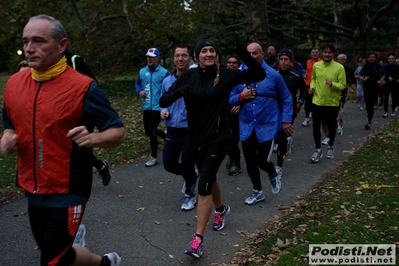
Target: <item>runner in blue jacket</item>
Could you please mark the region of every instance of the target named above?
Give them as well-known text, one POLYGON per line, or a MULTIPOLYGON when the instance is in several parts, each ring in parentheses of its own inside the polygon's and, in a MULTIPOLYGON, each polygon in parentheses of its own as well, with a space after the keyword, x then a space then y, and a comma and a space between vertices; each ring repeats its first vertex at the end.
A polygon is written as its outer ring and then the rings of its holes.
POLYGON ((161 94, 161 88, 164 78, 170 75, 169 71, 162 67, 159 63, 160 57, 160 51, 156 48, 150 48, 146 54, 147 65, 140 70, 138 77, 135 83, 136 91, 142 100, 143 116, 143 121, 145 133, 150 139, 151 154, 148 159, 145 165, 147 167, 152 167, 158 163, 157 157, 158 145, 158 137, 165 139, 165 133, 157 129, 160 122, 160 112, 159 101, 161 94))
MULTIPOLYGON (((188 137, 188 124, 184 98, 180 98, 167 108, 161 108, 161 119, 163 119, 167 127, 166 139, 165 140, 163 152, 163 162, 165 170, 166 170, 177 175, 182 175, 184 180, 182 191, 185 195, 183 204, 181 206, 181 211, 188 211, 194 209, 196 202, 195 188, 196 186, 197 175, 195 171, 195 165, 194 158, 191 152, 188 137)), ((173 58, 176 69, 172 74, 163 80, 161 95, 168 91, 168 90, 176 80, 180 76, 189 69, 190 57, 191 52, 187 46, 183 44, 178 44, 173 50, 173 58)))
MULTIPOLYGON (((287 136, 291 136, 294 131, 291 123, 293 110, 292 103, 292 97, 282 77, 273 69, 267 65, 263 59, 264 53, 261 46, 257 43, 251 43, 246 47, 252 57, 256 59, 262 66, 266 74, 266 78, 260 82, 247 84, 235 87, 230 96, 229 103, 232 105, 241 105, 239 117, 240 123, 240 137, 242 141, 243 152, 247 167, 247 171, 253 185, 253 192, 251 196, 246 199, 245 203, 249 205, 254 205, 258 202, 264 201, 265 197, 264 192, 262 188, 259 168, 268 173, 272 189, 272 193, 277 194, 281 191, 281 176, 277 173, 271 160, 273 143, 278 131, 283 129, 287 136)), ((245 64, 241 67, 244 71, 247 68, 245 64)))

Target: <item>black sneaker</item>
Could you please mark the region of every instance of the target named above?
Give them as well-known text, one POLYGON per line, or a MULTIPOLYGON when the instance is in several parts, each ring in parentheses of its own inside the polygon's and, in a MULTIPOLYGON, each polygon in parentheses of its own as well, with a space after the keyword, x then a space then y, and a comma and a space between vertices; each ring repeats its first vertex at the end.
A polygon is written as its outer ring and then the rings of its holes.
POLYGON ((233 161, 229 155, 226 163, 226 169, 228 170, 232 167, 233 163, 233 161))
POLYGON ((370 123, 367 123, 365 126, 366 131, 367 130, 370 130, 370 126, 371 127, 370 123))
POLYGON ((98 170, 98 175, 101 177, 103 185, 106 186, 110 183, 112 177, 110 172, 109 169, 109 164, 107 160, 104 160, 103 163, 104 165, 102 169, 100 170, 98 170))
POLYGON ((235 164, 233 164, 230 169, 228 173, 228 175, 233 176, 237 176, 242 171, 240 166, 238 166, 235 164))

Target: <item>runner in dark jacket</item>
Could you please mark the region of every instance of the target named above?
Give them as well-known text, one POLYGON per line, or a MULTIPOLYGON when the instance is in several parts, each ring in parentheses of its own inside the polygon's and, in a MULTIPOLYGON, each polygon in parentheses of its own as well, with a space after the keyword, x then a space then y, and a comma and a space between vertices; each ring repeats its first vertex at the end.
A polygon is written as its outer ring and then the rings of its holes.
POLYGON ((391 94, 392 104, 392 108, 391 117, 395 116, 395 110, 396 108, 399 104, 398 100, 399 90, 399 66, 394 64, 395 60, 395 59, 394 55, 389 55, 388 60, 388 65, 384 66, 385 74, 385 80, 383 81, 384 101, 384 112, 383 116, 385 119, 388 115, 388 106, 389 94, 391 94))
POLYGON ((243 71, 222 67, 217 59, 217 47, 210 39, 200 39, 195 48, 195 55, 199 62, 199 67, 191 69, 183 73, 166 93, 160 99, 160 107, 166 108, 179 98, 184 97, 187 111, 188 131, 189 141, 200 176, 198 182, 198 188, 197 229, 190 246, 184 253, 198 258, 202 255, 203 237, 212 209, 213 202, 217 210, 212 214, 216 217, 213 226, 213 230, 223 230, 225 217, 230 212, 230 207, 222 203, 220 185, 216 177, 217 172, 226 154, 228 143, 231 139, 231 131, 229 123, 229 115, 228 101, 230 93, 234 86, 243 83, 262 81, 266 76, 265 72, 258 62, 252 58, 246 49, 246 44, 237 45, 236 52, 250 69, 243 71))
POLYGON ((365 126, 366 130, 369 130, 371 126, 373 115, 374 117, 374 103, 378 97, 378 93, 380 85, 385 78, 385 71, 383 67, 376 61, 377 57, 376 53, 373 52, 368 55, 368 61, 364 67, 360 70, 359 74, 360 78, 364 81, 363 85, 364 95, 366 105, 366 109, 368 117, 367 123, 365 126))
MULTIPOLYGON (((283 78, 291 94, 293 102, 293 111, 291 124, 293 124, 298 112, 300 111, 300 108, 306 98, 307 93, 306 84, 300 72, 293 67, 291 65, 292 56, 290 51, 287 49, 283 49, 279 54, 279 63, 280 67, 277 71, 283 78), (299 95, 298 99, 296 98, 299 90, 299 95)), ((292 137, 285 134, 284 130, 280 130, 277 135, 275 143, 278 145, 277 150, 277 162, 276 169, 282 176, 282 165, 285 158, 287 156, 291 153, 292 149, 293 139, 292 137)))

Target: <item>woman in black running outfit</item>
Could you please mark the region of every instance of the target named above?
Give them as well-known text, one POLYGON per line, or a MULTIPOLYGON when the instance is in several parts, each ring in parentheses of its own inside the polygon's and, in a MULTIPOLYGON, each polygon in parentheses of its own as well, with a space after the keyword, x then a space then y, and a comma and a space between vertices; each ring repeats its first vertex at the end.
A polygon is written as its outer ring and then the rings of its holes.
POLYGON ((200 39, 195 48, 195 55, 199 63, 198 68, 190 69, 183 74, 161 98, 159 103, 161 107, 167 107, 179 98, 184 97, 187 111, 188 129, 188 134, 191 150, 200 173, 198 181, 198 189, 197 228, 190 246, 184 253, 198 258, 202 255, 203 237, 212 209, 212 202, 215 206, 213 230, 223 230, 225 217, 230 212, 230 207, 222 202, 220 185, 216 178, 216 174, 225 156, 228 143, 231 139, 231 131, 229 123, 230 111, 228 101, 231 90, 238 84, 256 82, 265 79, 265 72, 259 63, 251 57, 246 48, 246 44, 237 44, 236 52, 250 69, 244 71, 229 69, 223 66, 216 60, 218 52, 215 44, 209 39, 200 39))

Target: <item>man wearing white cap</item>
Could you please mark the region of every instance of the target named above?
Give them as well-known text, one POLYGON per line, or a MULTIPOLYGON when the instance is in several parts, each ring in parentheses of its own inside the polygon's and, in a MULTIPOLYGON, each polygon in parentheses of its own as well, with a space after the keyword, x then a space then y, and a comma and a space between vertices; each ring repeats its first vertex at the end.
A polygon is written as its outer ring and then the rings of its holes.
POLYGON ((140 70, 138 77, 135 83, 136 91, 142 100, 143 116, 143 120, 145 133, 150 139, 151 154, 145 165, 147 168, 157 164, 158 136, 165 140, 165 133, 157 129, 160 122, 160 113, 159 100, 161 92, 162 83, 165 77, 170 75, 169 71, 161 66, 159 63, 160 57, 160 51, 156 48, 149 48, 146 54, 147 65, 140 70))

